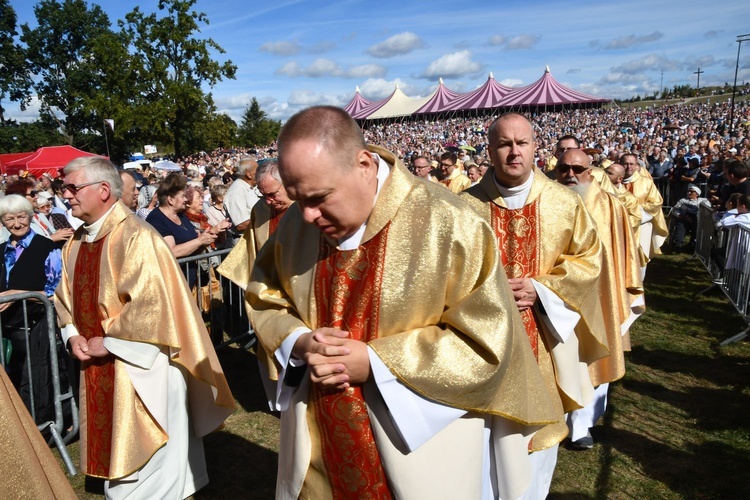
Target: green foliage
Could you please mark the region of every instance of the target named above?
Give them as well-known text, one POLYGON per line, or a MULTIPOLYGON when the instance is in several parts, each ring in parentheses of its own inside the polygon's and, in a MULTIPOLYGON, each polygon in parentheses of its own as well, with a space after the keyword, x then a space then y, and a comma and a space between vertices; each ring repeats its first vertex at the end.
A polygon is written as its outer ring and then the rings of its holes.
POLYGON ((271 144, 277 137, 281 127, 280 121, 269 119, 254 96, 251 102, 244 111, 238 134, 239 134, 240 145, 247 147, 263 147, 271 144))
POLYGON ((5 126, 4 109, 1 104, 3 99, 8 98, 12 101, 20 101, 23 107, 24 100, 28 98, 31 81, 25 59, 25 50, 16 43, 16 26, 17 18, 15 12, 7 0, 0 0, 0 127, 5 126))
POLYGON ((97 5, 88 6, 84 0, 66 0, 61 3, 51 0, 43 0, 34 7, 38 26, 32 29, 26 24, 22 25, 22 40, 27 46, 27 60, 30 71, 36 76, 33 88, 41 103, 40 114, 58 123, 68 143, 83 146, 87 145, 74 142, 76 135, 86 130, 98 130, 98 125, 104 117, 99 116, 87 103, 93 95, 103 90, 102 76, 109 68, 108 62, 115 62, 109 58, 95 59, 96 47, 103 37, 112 37, 108 15, 97 5))
POLYGON ((29 152, 34 151, 42 146, 64 145, 66 142, 62 135, 56 130, 56 124, 39 120, 31 123, 15 123, 0 127, 0 153, 6 153, 29 152))
POLYGON ((137 7, 118 23, 130 46, 134 48, 136 58, 132 58, 130 70, 135 75, 137 82, 134 109, 140 110, 139 117, 141 124, 149 130, 155 141, 174 142, 175 154, 180 155, 199 150, 201 129, 211 117, 214 108, 212 96, 202 91, 202 85, 207 84, 212 87, 224 78, 235 78, 236 66, 229 61, 220 63, 212 59, 211 52, 225 53, 223 49, 211 39, 196 39, 193 34, 200 31, 200 25, 210 23, 205 14, 192 11, 195 0, 159 0, 158 8, 167 15, 158 18, 156 14, 146 15, 137 7))

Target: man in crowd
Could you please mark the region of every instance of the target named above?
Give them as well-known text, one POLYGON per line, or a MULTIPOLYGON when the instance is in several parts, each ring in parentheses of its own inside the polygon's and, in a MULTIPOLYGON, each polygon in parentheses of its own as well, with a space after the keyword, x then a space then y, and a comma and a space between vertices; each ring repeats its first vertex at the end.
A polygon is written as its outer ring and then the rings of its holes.
POLYGON ((137 210, 138 204, 138 192, 135 175, 129 170, 123 170, 118 171, 122 181, 123 186, 122 189, 122 195, 121 199, 127 208, 134 212, 137 210))
POLYGON ((155 230, 135 216, 120 201, 122 182, 114 166, 103 157, 83 157, 72 161, 65 169, 64 197, 70 202, 74 216, 84 221, 63 253, 63 278, 56 291, 56 307, 64 339, 71 353, 81 361, 81 468, 85 474, 105 479, 105 493, 108 498, 124 498, 134 494, 157 498, 185 498, 208 483, 201 437, 217 429, 235 409, 232 396, 196 305, 183 276, 168 246, 155 230))
POLYGON ((457 194, 469 187, 472 184, 468 177, 461 172, 461 170, 456 167, 457 155, 452 152, 446 152, 441 155, 440 162, 440 168, 442 175, 440 183, 446 187, 452 192, 457 194))
POLYGON ((631 350, 627 332, 632 321, 643 312, 643 288, 638 257, 638 244, 633 235, 624 206, 615 196, 602 190, 591 174, 592 170, 588 156, 581 150, 571 149, 560 155, 556 166, 558 182, 572 189, 580 195, 588 212, 595 221, 602 246, 602 266, 600 276, 599 300, 601 304, 609 350, 609 355, 589 365, 589 374, 596 389, 593 400, 582 409, 572 411, 568 417, 571 439, 575 447, 587 449, 593 447, 593 439, 589 431, 606 410, 608 384, 623 377, 625 373, 624 350, 631 350), (630 308, 638 300, 634 312, 630 308))
POLYGON ((652 179, 645 170, 640 167, 636 155, 627 152, 621 156, 618 162, 625 169, 624 187, 638 199, 642 213, 642 223, 640 233, 640 244, 647 259, 655 255, 661 254, 660 248, 668 236, 668 230, 662 210, 663 199, 652 179))
POLYGON ((615 190, 615 194, 620 201, 624 206, 628 215, 630 226, 637 241, 640 241, 640 229, 642 218, 640 204, 637 198, 629 191, 625 187, 622 182, 625 175, 625 170, 623 166, 617 163, 612 163, 605 168, 605 172, 610 180, 615 190))
POLYGON ((288 119, 279 136, 279 168, 286 190, 295 202, 259 254, 248 287, 248 300, 261 347, 259 357, 278 386, 271 396, 273 407, 282 411, 277 492, 278 498, 375 498, 456 498, 519 497, 526 485, 527 448, 530 425, 555 419, 498 259, 491 230, 461 199, 430 183, 417 181, 390 151, 366 145, 360 129, 347 113, 336 107, 312 107, 288 119), (497 463, 497 483, 491 489, 490 464, 497 463), (297 366, 304 365, 308 373, 300 379, 293 374, 297 366), (493 459, 486 436, 493 434, 493 459))
POLYGON ((556 463, 558 446, 568 433, 562 413, 584 407, 593 397, 593 387, 584 366, 608 354, 601 310, 598 299, 601 247, 595 224, 576 194, 549 179, 534 167, 535 139, 532 124, 522 114, 508 113, 497 118, 488 130, 489 150, 494 167, 494 175, 487 174, 479 184, 461 194, 492 226, 517 307, 521 312, 526 333, 545 379, 548 394, 556 402, 558 422, 543 429, 534 436, 530 449, 535 466, 529 498, 546 498, 556 463))
POLYGON ((257 203, 253 208, 250 222, 242 237, 219 267, 217 271, 241 288, 246 290, 252 268, 259 250, 276 230, 281 219, 293 203, 286 191, 281 180, 276 159, 270 159, 261 162, 257 170, 256 177, 258 187, 265 202, 257 203))
POLYGON ((470 163, 467 167, 467 175, 471 182, 471 186, 476 185, 482 177, 480 173, 479 168, 475 163, 470 163))
POLYGON ((412 163, 415 175, 424 179, 431 182, 438 182, 437 178, 431 174, 433 168, 428 158, 424 156, 418 156, 414 158, 412 163))
POLYGON ((259 196, 256 192, 256 184, 255 175, 258 165, 256 161, 249 157, 245 157, 239 163, 237 170, 238 177, 230 186, 225 196, 224 205, 228 213, 235 228, 236 240, 239 240, 240 236, 250 224, 252 209, 259 200, 259 196))

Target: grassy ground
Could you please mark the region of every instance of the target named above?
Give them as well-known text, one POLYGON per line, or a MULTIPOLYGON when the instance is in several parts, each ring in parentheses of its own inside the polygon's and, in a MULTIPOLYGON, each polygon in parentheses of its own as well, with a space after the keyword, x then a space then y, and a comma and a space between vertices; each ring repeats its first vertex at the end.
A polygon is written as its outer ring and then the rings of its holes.
MULTIPOLYGON (((683 255, 659 257, 650 264, 646 281, 648 312, 630 329, 634 349, 628 356, 628 373, 623 380, 611 385, 609 411, 592 432, 597 444, 590 451, 574 451, 562 445, 550 499, 605 498, 750 498, 750 484, 746 471, 750 454, 750 424, 747 419, 750 402, 750 342, 744 341, 723 348, 718 345, 720 341, 743 330, 745 326, 723 295, 716 290, 694 299, 694 294, 711 284, 708 275, 698 261, 683 255)), ((277 460, 278 418, 268 412, 253 356, 239 349, 229 349, 219 354, 240 409, 228 421, 225 429, 206 438, 205 445, 211 483, 196 495, 196 499, 241 498, 273 498, 277 460)), ((81 498, 101 498, 84 491, 84 482, 80 475, 70 480, 81 498)), ((73 445, 70 452, 77 462, 77 445, 73 445)))

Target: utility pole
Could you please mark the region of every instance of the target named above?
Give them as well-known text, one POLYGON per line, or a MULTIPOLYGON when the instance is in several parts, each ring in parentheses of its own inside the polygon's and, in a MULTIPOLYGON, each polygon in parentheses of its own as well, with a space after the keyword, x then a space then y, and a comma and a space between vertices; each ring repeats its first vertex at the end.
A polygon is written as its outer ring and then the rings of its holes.
POLYGON ((693 73, 693 74, 697 74, 697 94, 699 94, 700 88, 700 75, 705 72, 703 71, 701 71, 699 66, 698 71, 694 72, 693 73))
POLYGON ((666 98, 666 93, 664 92, 663 81, 663 70, 661 70, 660 90, 660 92, 664 94, 665 100, 666 98))
POLYGON ((732 96, 732 102, 730 120, 730 132, 733 136, 734 128, 734 121, 735 99, 737 79, 739 64, 741 45, 743 41, 750 41, 750 34, 746 34, 737 36, 738 48, 737 60, 734 80, 732 96))

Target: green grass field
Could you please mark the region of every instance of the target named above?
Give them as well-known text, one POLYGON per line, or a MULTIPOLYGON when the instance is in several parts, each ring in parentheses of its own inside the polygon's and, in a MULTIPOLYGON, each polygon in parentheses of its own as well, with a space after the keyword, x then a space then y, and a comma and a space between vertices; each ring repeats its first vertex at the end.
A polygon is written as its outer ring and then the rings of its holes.
MULTIPOLYGON (((628 372, 624 379, 611 385, 608 412, 592 431, 596 444, 592 450, 576 451, 562 444, 550 499, 602 498, 750 498, 747 468, 750 451, 750 385, 750 342, 744 341, 720 348, 719 342, 743 330, 746 326, 720 291, 713 291, 694 299, 695 294, 711 284, 707 272, 697 260, 681 254, 658 257, 650 263, 646 281, 647 312, 631 328, 632 350, 627 356, 628 372)), ((204 439, 211 483, 194 497, 198 499, 250 498, 273 499, 276 471, 278 432, 278 417, 268 412, 254 356, 237 348, 223 351, 219 355, 240 409, 227 421, 225 429, 204 439)), ((85 491, 81 474, 70 481, 81 498, 101 498, 85 491)), ((77 444, 72 445, 71 453, 77 463, 77 444)))

